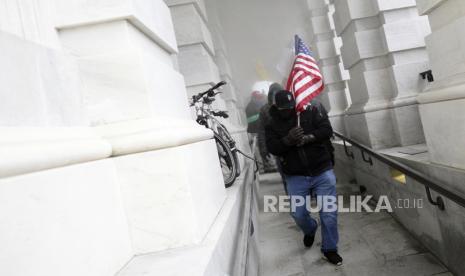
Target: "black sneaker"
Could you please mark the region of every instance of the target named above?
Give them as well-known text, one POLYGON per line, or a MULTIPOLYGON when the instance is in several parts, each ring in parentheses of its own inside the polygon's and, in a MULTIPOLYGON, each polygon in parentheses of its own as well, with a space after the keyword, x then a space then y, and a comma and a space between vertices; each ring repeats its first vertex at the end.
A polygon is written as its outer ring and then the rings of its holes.
POLYGON ((313 245, 315 236, 313 235, 305 235, 303 241, 303 242, 305 246, 305 247, 309 248, 313 245))
POLYGON ((323 253, 326 260, 331 263, 338 266, 342 265, 342 261, 343 261, 342 257, 335 251, 331 251, 329 252, 325 252, 323 253))

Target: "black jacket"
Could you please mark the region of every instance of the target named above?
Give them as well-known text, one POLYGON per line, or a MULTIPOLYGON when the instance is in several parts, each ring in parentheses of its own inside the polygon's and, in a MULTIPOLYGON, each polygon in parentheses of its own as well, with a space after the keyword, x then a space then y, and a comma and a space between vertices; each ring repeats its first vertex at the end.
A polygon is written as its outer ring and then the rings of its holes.
POLYGON ((290 175, 297 175, 316 176, 333 167, 333 161, 332 148, 330 141, 333 131, 326 111, 320 102, 314 100, 300 116, 300 122, 305 134, 313 134, 316 138, 315 142, 307 144, 301 147, 293 146, 288 146, 282 142, 284 137, 288 135, 289 131, 297 125, 297 118, 295 117, 289 120, 285 120, 281 119, 274 108, 270 108, 271 122, 265 127, 266 139, 266 144, 269 152, 279 157, 281 162, 284 173, 290 175))
POLYGON ((259 115, 258 139, 258 144, 261 156, 263 157, 267 155, 268 155, 269 152, 266 145, 266 137, 265 126, 269 124, 270 123, 272 119, 270 113, 269 115, 270 107, 270 106, 271 105, 267 104, 261 108, 259 115))
POLYGON ((259 129, 259 123, 260 125, 259 118, 259 113, 261 108, 264 104, 265 103, 261 104, 257 102, 250 101, 246 108, 246 113, 248 125, 247 130, 248 133, 258 133, 259 129))

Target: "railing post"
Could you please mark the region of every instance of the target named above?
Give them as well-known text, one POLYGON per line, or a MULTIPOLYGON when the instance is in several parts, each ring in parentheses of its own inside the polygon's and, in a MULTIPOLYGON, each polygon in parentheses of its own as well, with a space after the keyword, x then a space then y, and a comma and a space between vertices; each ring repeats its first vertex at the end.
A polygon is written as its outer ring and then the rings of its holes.
POLYGON ((348 147, 347 146, 346 141, 344 138, 343 141, 345 153, 347 156, 353 159, 355 159, 354 155, 352 151, 349 151, 348 147))
POLYGON ((438 195, 436 198, 436 202, 433 200, 430 189, 429 187, 425 186, 425 188, 428 200, 431 204, 436 206, 442 211, 446 210, 445 209, 445 205, 443 200, 442 197, 438 195))
POLYGON ((363 149, 362 151, 361 149, 362 157, 365 162, 370 164, 370 166, 373 166, 373 162, 371 157, 369 154, 366 158, 365 152, 366 153, 363 149))

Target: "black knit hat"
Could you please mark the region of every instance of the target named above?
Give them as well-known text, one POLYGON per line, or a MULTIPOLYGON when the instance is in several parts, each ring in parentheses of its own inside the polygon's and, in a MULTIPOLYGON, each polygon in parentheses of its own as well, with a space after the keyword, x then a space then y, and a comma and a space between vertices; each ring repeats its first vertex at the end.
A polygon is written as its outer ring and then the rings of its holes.
POLYGON ((278 109, 294 109, 295 107, 295 100, 292 93, 289 91, 285 90, 281 90, 275 94, 275 104, 278 109))

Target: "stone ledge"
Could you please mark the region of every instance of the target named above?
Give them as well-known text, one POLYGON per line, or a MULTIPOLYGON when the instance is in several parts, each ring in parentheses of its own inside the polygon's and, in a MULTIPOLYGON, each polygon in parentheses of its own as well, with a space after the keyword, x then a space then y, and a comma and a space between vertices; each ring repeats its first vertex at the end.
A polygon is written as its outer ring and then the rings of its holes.
POLYGON ((417 99, 419 103, 424 104, 439 102, 443 101, 447 101, 463 99, 465 98, 465 84, 461 84, 459 85, 452 86, 450 87, 440 88, 436 90, 430 90, 430 91, 426 93, 422 93, 418 95, 417 99))
POLYGON ((166 118, 164 119, 161 118, 157 119, 152 119, 123 122, 104 126, 96 127, 96 131, 112 145, 112 156, 117 156, 149 151, 195 143, 201 141, 210 139, 214 136, 211 131, 197 124, 196 122, 188 120, 177 120, 166 118))
POLYGON ((111 145, 93 132, 90 128, 80 127, 39 127, 1 127, 0 152, 3 157, 0 162, 0 178, 9 177, 22 174, 91 161, 107 158, 111 155, 111 145))
POLYGON ((392 0, 388 1, 378 0, 377 3, 378 7, 377 7, 380 12, 402 9, 416 6, 416 1, 414 0, 392 0))
POLYGON ((0 152, 4 157, 0 163, 0 178, 12 176, 81 163, 103 159, 113 156, 119 156, 191 144, 213 138, 212 132, 190 120, 176 120, 168 118, 137 120, 118 123, 93 128, 87 127, 50 127, 46 128, 32 127, 3 127, 0 139, 0 152))

